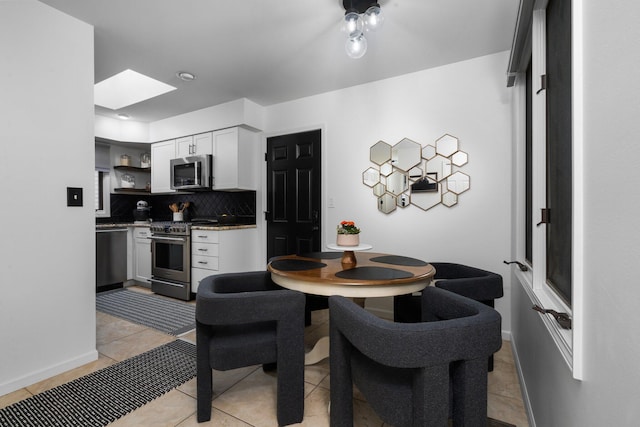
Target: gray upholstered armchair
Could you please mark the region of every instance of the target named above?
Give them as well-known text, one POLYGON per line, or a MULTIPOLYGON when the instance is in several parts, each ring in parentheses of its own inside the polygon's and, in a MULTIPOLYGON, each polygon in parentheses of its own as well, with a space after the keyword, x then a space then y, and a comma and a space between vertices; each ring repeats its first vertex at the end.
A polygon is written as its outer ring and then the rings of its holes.
POLYGON ((270 273, 265 271, 223 274, 205 278, 200 284, 196 299, 197 367, 197 422, 210 421, 212 397, 212 369, 223 371, 251 365, 277 365, 277 415, 279 426, 302 422, 304 412, 304 330, 305 296, 299 292, 283 289, 271 281, 270 273))
MULTIPOLYGON (((431 262, 436 271, 434 278, 436 287, 441 288, 483 303, 491 307, 495 307, 495 299, 503 297, 503 278, 498 274, 474 267, 453 263, 431 262)), ((401 295, 394 297, 394 321, 399 322, 417 322, 421 321, 420 297, 413 295, 401 295)), ((493 355, 488 358, 488 370, 493 371, 493 355)))
POLYGON ((430 286, 422 294, 423 323, 396 323, 378 318, 346 298, 335 296, 329 299, 330 311, 331 427, 353 426, 352 382, 358 387, 370 405, 385 423, 398 427, 409 426, 446 426, 450 417, 454 426, 474 426, 487 425, 487 357, 501 347, 501 318, 498 312, 487 306, 467 298, 430 286))

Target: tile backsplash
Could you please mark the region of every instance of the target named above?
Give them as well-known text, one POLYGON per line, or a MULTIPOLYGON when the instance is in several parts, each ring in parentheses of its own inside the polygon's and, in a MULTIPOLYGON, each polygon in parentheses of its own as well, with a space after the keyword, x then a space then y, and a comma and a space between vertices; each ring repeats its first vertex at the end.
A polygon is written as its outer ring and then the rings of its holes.
POLYGON ((236 215, 239 223, 255 224, 256 216, 256 191, 224 192, 211 191, 188 194, 138 195, 111 194, 110 198, 111 208, 111 218, 97 218, 98 223, 119 222, 133 222, 133 211, 138 201, 146 200, 151 208, 150 217, 155 221, 167 221, 172 220, 172 213, 168 206, 173 203, 189 202, 190 206, 185 212, 185 220, 197 218, 215 218, 219 215, 226 214, 236 215))

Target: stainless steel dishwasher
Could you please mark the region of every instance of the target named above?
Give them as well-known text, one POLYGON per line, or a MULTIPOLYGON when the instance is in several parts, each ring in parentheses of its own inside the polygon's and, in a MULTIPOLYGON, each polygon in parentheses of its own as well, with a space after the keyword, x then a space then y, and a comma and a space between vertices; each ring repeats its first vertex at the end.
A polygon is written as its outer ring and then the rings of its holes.
POLYGON ((127 228, 112 228, 110 229, 102 229, 96 230, 96 291, 106 290, 120 285, 127 280, 127 228))

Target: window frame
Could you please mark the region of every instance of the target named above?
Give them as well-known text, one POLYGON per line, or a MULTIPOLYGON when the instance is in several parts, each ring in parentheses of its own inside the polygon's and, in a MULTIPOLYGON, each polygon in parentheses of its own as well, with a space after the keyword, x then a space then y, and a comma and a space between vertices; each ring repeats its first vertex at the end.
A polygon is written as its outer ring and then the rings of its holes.
POLYGON ((514 268, 514 273, 523 286, 532 303, 546 308, 568 313, 572 318, 572 330, 562 329, 551 315, 541 315, 544 324, 575 379, 583 379, 583 310, 582 289, 584 281, 583 267, 583 163, 582 51, 582 0, 572 0, 572 168, 572 289, 571 308, 566 304, 547 283, 546 258, 546 226, 536 227, 535 223, 539 220, 541 209, 546 207, 546 91, 536 94, 541 85, 540 76, 546 74, 546 11, 547 1, 536 1, 533 6, 528 25, 520 13, 518 26, 527 28, 529 38, 520 52, 512 52, 512 61, 515 53, 519 59, 518 70, 511 69, 511 75, 515 74, 514 101, 514 137, 517 142, 515 159, 516 163, 515 174, 517 189, 514 202, 516 219, 515 251, 517 259, 525 261, 529 268, 526 272, 514 268), (526 88, 526 72, 529 56, 532 64, 532 122, 533 190, 531 212, 533 224, 532 237, 533 251, 533 263, 526 261, 526 115, 527 111, 526 88))
POLYGON ((95 217, 100 218, 110 217, 110 173, 111 172, 96 168, 94 174, 94 192, 96 199, 94 202, 95 217), (102 209, 98 209, 100 197, 102 201, 102 209), (102 176, 101 183, 99 180, 101 175, 102 176), (102 188, 100 193, 100 187, 102 188))

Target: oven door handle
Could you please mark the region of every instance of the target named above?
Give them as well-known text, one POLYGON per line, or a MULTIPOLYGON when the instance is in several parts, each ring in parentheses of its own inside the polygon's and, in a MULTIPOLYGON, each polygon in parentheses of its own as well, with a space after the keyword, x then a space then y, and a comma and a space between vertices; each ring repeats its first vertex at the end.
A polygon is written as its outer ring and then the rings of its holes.
POLYGON ((188 238, 186 237, 177 237, 151 236, 150 238, 151 240, 166 241, 171 241, 186 242, 188 238))
POLYGON ((183 288, 186 285, 183 283, 177 283, 161 280, 155 278, 151 278, 151 283, 155 282, 163 284, 172 286, 177 287, 183 288))

